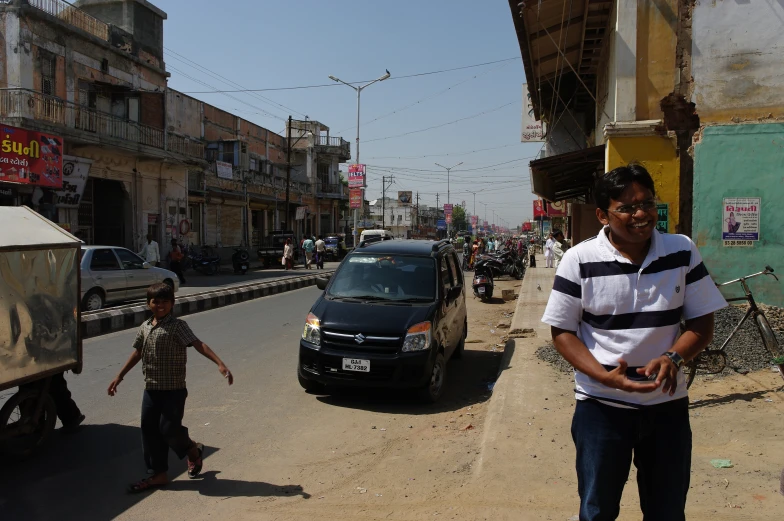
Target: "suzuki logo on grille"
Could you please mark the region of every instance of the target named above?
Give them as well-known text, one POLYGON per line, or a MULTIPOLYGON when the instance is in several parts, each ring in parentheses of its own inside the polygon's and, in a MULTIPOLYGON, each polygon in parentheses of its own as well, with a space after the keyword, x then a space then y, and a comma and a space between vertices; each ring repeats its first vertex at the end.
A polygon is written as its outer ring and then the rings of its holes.
POLYGON ((365 341, 366 337, 362 334, 360 333, 354 336, 355 343, 361 344, 365 341))

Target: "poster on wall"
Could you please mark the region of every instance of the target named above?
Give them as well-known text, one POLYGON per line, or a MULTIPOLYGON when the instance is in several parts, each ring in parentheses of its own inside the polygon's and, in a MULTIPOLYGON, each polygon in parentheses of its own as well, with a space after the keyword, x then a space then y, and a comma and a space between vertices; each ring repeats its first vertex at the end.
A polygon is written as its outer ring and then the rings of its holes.
POLYGON ((0 129, 0 181, 19 184, 35 185, 44 188, 61 188, 63 183, 62 175, 63 159, 62 155, 63 143, 62 138, 28 130, 3 125, 0 129))
POLYGON ((348 178, 349 188, 360 188, 365 187, 365 164, 350 164, 348 168, 348 178))
POLYGON ((63 155, 62 182, 62 189, 55 190, 56 198, 56 204, 58 208, 78 208, 82 198, 89 174, 90 168, 93 162, 92 160, 78 157, 63 155))
POLYGON ((354 189, 350 189, 349 193, 350 209, 357 209, 362 208, 362 190, 358 188, 354 189))
POLYGON ((747 247, 754 246, 754 242, 759 240, 761 198, 724 198, 723 203, 722 238, 725 247, 747 247))
POLYGON ((661 203, 657 205, 657 214, 658 214, 656 226, 657 230, 663 233, 668 233, 668 203, 661 203))
POLYGON ((233 179, 232 167, 231 163, 220 161, 216 161, 216 171, 217 177, 224 179, 233 179))

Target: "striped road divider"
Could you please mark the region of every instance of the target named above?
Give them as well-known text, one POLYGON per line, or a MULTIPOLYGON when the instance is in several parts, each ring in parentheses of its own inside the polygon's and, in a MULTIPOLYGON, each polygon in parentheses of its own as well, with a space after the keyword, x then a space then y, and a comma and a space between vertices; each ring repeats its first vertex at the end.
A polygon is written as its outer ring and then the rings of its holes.
MULTIPOLYGON (((314 285, 317 278, 332 274, 335 270, 324 270, 312 275, 290 277, 209 291, 176 298, 173 311, 176 316, 182 316, 294 290, 314 285)), ((132 304, 100 311, 82 313, 81 322, 81 338, 89 338, 140 326, 152 314, 146 304, 132 304)))

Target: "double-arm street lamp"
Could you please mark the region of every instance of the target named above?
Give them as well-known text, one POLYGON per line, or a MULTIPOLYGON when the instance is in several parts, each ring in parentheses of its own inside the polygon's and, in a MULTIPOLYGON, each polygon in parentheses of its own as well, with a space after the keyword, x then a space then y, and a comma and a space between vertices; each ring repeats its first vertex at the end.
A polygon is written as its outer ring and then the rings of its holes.
MULTIPOLYGON (((462 165, 464 163, 462 162, 454 165, 450 167, 447 167, 437 163, 435 165, 446 170, 447 174, 448 187, 447 200, 447 204, 451 204, 450 195, 450 171, 458 166, 462 165)), ((451 227, 451 223, 447 222, 447 235, 450 236, 451 227)))
MULTIPOLYGON (((361 91, 367 87, 377 82, 383 81, 387 79, 391 76, 390 72, 386 70, 385 74, 377 79, 360 86, 348 83, 330 74, 329 79, 348 86, 355 90, 357 95, 357 113, 356 136, 356 152, 355 163, 359 165, 360 156, 359 152, 360 138, 360 101, 361 91)), ((358 209, 355 208, 353 213, 354 215, 354 228, 353 232, 354 238, 354 244, 356 247, 358 238, 357 232, 358 228, 358 209)), ((363 193, 362 201, 364 201, 364 191, 363 193)))

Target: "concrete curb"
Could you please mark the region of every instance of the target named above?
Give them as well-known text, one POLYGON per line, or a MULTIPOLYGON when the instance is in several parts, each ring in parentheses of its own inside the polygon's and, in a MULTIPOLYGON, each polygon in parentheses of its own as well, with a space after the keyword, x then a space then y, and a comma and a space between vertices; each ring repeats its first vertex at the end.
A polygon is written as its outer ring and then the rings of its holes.
MULTIPOLYGON (((243 286, 211 291, 176 298, 174 309, 175 316, 181 316, 248 301, 315 285, 316 278, 332 274, 335 270, 324 270, 312 275, 298 276, 264 282, 254 283, 243 286)), ((96 312, 83 314, 81 321, 81 338, 89 338, 140 326, 142 322, 152 315, 145 304, 135 304, 96 312)))

